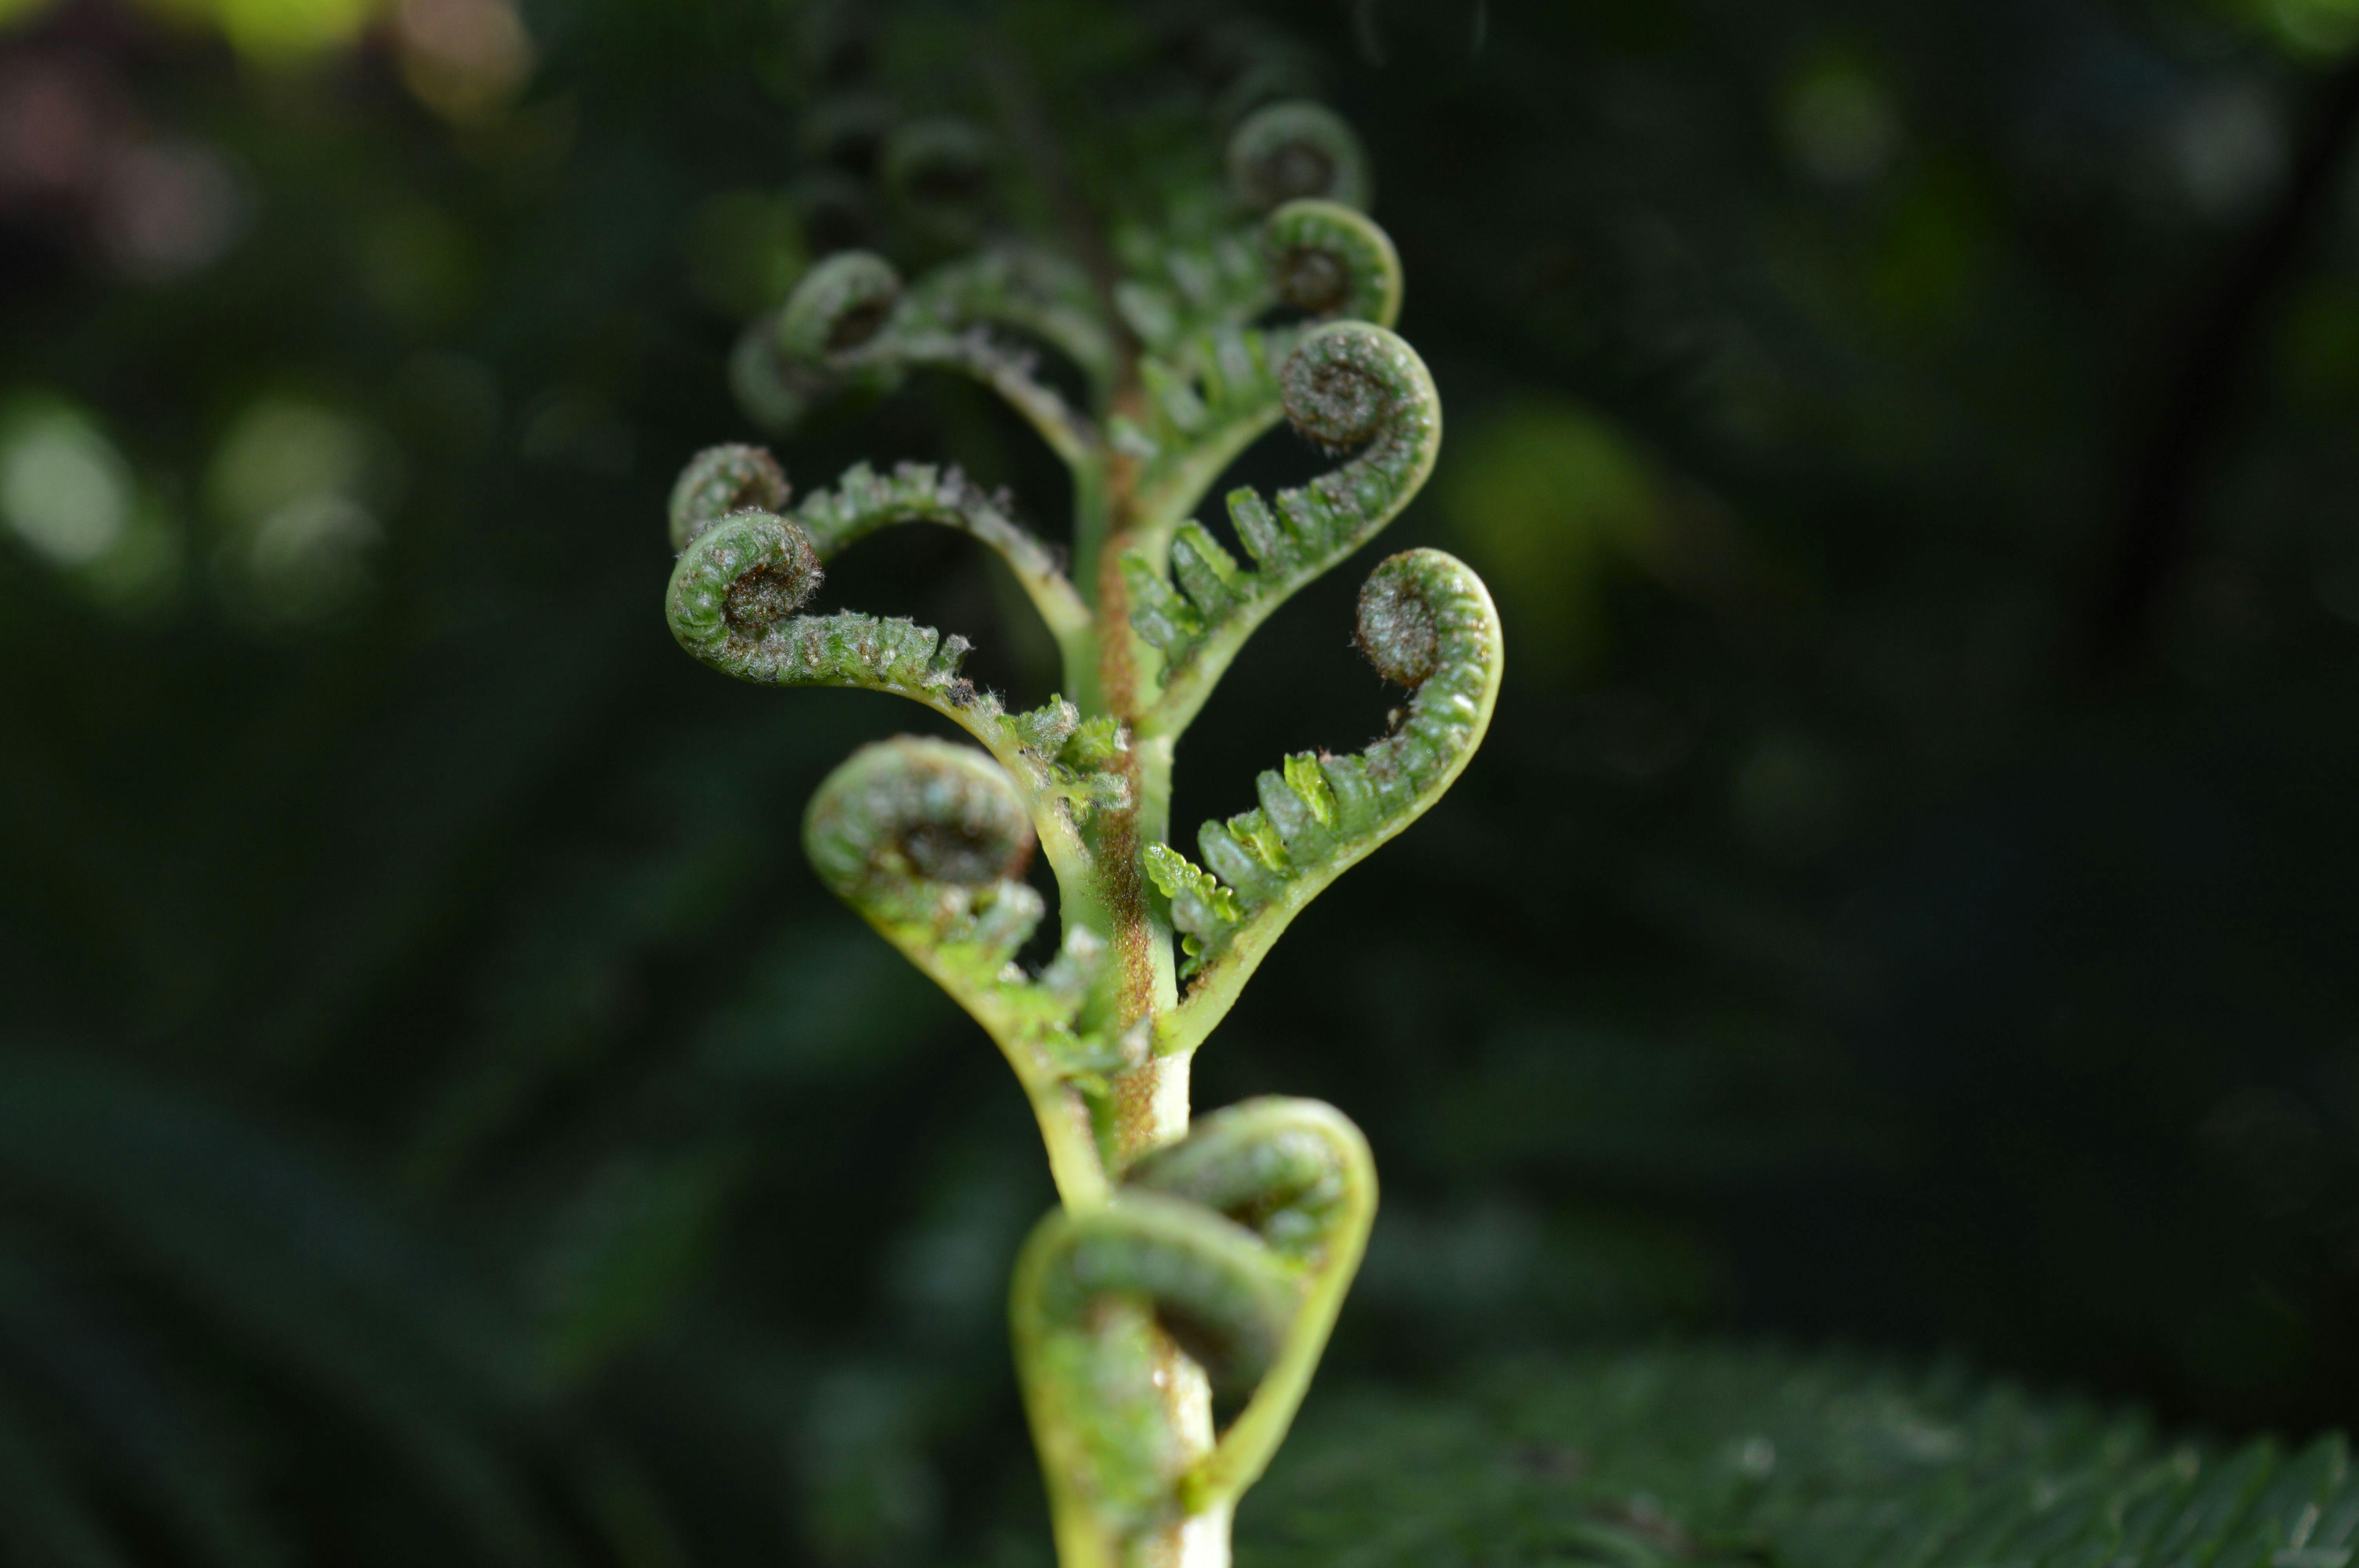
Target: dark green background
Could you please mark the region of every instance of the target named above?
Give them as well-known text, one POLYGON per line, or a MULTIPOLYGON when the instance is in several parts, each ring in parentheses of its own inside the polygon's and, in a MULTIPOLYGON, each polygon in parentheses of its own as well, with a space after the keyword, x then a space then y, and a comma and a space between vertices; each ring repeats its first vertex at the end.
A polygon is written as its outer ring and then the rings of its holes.
MULTIPOLYGON (((1452 796, 1298 923, 1199 1066, 1200 1105, 1276 1090, 1332 1100, 1373 1138, 1386 1206, 1323 1379, 1419 1384, 1496 1351, 1726 1334, 1935 1355, 2223 1428, 2312 1432, 2359 1410, 2359 70, 2297 23, 2334 2, 1684 0, 918 6, 555 0, 526 8, 540 66, 505 115, 455 127, 419 106, 382 46, 279 70, 95 2, 0 37, 0 68, 65 72, 142 135, 201 144, 235 179, 237 232, 219 259, 166 280, 125 276, 89 191, 0 189, 0 396, 20 422, 64 399, 118 449, 175 570, 68 569, 0 532, 0 1507, 25 1562, 836 1563, 1031 1560, 1044 1530, 1000 1322, 1006 1262, 1051 1194, 1021 1098, 981 1035, 815 884, 796 849, 801 802, 846 752, 925 718, 878 696, 739 687, 681 655, 661 624, 664 492, 689 452, 747 432, 722 375, 738 319, 791 281, 794 256, 859 236, 919 266, 957 237, 877 205, 848 124, 866 114, 1002 114, 978 59, 1016 59, 1091 178, 1111 118, 1147 116, 1210 149, 1251 71, 1312 84, 1364 133, 1449 431, 1437 480, 1385 545, 1441 544, 1491 577, 1507 619, 1511 672, 1488 746, 1452 796), (382 537, 318 567, 291 611, 259 568, 228 456, 325 442, 382 537), (106 1520, 123 1556, 39 1555, 76 1515, 106 1520)), ((1376 733, 1387 699, 1345 643, 1359 562, 1266 629, 1185 746, 1179 819, 1236 810, 1279 753, 1376 733)), ((926 382, 778 445, 805 489, 859 458, 958 460, 1054 533, 1060 478, 979 394, 926 382)), ((966 632, 994 684, 1044 697, 1040 646, 962 540, 904 530, 845 562, 837 600, 966 632)), ((1265 485, 1314 470, 1282 434, 1242 468, 1265 485)))

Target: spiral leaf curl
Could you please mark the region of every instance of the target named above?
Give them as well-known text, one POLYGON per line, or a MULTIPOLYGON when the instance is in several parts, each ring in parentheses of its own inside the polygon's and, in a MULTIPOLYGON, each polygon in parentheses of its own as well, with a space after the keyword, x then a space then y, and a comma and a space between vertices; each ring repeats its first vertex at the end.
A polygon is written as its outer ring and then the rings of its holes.
POLYGON ((1245 118, 1232 135, 1227 152, 1227 167, 1236 197, 1255 211, 1268 211, 1291 200, 1314 197, 1364 211, 1372 204, 1373 182, 1365 150, 1347 123, 1326 107, 1304 100, 1268 104, 1245 118))
POLYGON ((1284 206, 1265 223, 1255 253, 1237 243, 1238 265, 1253 266, 1250 287, 1223 289, 1204 268, 1180 275, 1196 279, 1194 293, 1183 298, 1145 288, 1124 297, 1126 315, 1149 348, 1137 366, 1145 399, 1136 417, 1117 417, 1109 427, 1113 445, 1138 464, 1139 513, 1153 524, 1185 511, 1214 477, 1286 414, 1282 371, 1305 336, 1301 326, 1250 327, 1243 324, 1282 304, 1322 320, 1360 320, 1388 328, 1397 317, 1403 289, 1398 260, 1388 236, 1364 217, 1334 202, 1305 200, 1284 206))
MULTIPOLYGON (((1122 773, 1073 752, 1083 727, 1073 705, 1058 697, 1031 713, 1009 714, 998 697, 960 676, 959 666, 971 644, 908 621, 846 612, 813 616, 800 613, 823 575, 810 533, 797 521, 751 510, 729 514, 704 528, 680 555, 667 591, 667 617, 677 641, 698 659, 731 676, 765 685, 851 687, 892 693, 923 704, 966 728, 1018 780, 1060 875, 1082 869, 1073 816, 1120 807, 1128 795, 1122 773)), ((813 495, 802 506, 834 544, 907 514, 912 493, 937 491, 940 481, 927 471, 890 487, 813 495), (865 511, 857 503, 864 492, 879 503, 865 511)))
MULTIPOLYGON (((1133 1538, 1175 1516, 1223 1512, 1259 1476, 1296 1412, 1364 1249, 1377 1193, 1365 1140, 1343 1114, 1316 1101, 1264 1098, 1204 1117, 1184 1139, 1150 1153, 1132 1167, 1108 1205, 1081 1213, 1055 1212, 1038 1227, 1017 1265, 1012 1293, 1015 1346, 1037 1442, 1048 1460, 1060 1541, 1133 1538), (1171 1441, 1152 1326, 1159 1326, 1184 1345, 1217 1390, 1251 1397, 1209 1454, 1197 1458, 1171 1441)), ((1070 1561, 1116 1560, 1116 1553, 1083 1552, 1070 1561)))
POLYGON ((1005 498, 987 496, 955 467, 945 470, 915 463, 897 464, 889 476, 880 476, 864 462, 845 471, 832 490, 811 494, 789 515, 804 530, 823 560, 882 528, 905 522, 929 522, 965 532, 995 550, 1010 569, 1061 645, 1087 633, 1090 614, 1049 548, 1038 537, 1008 518, 1005 498))
POLYGON ((903 292, 898 272, 885 258, 865 251, 846 251, 820 261, 802 279, 779 314, 776 337, 781 351, 794 360, 842 365, 884 332, 903 292))
MULTIPOLYGON (((844 472, 834 488, 810 494, 788 518, 774 517, 789 492, 785 472, 763 449, 724 445, 700 453, 684 468, 672 497, 672 538, 683 550, 726 516, 773 517, 788 534, 750 522, 740 540, 756 557, 735 560, 738 576, 723 592, 722 627, 698 622, 686 600, 694 653, 735 675, 725 660, 760 660, 753 645, 788 612, 800 608, 819 585, 819 564, 884 527, 908 522, 928 522, 960 529, 993 548, 1009 567, 1061 645, 1087 638, 1090 614, 1046 546, 1007 517, 1004 501, 987 496, 958 470, 905 462, 881 477, 864 462, 844 472), (766 583, 772 614, 757 626, 749 616, 746 595, 766 583), (792 538, 797 534, 814 558, 805 567, 792 538)), ((1088 800, 1106 784, 1107 760, 1041 774, 1036 783, 1049 793, 1088 800)), ((1034 754, 1058 759, 1079 719, 1060 699, 1054 699, 1038 722, 1058 734, 1045 738, 1026 733, 1018 742, 1034 754)), ((954 680, 926 685, 978 723, 990 720, 997 699, 961 689, 954 680)), ((875 684, 867 680, 845 681, 745 674, 782 684, 875 684)), ((935 656, 953 668, 967 644, 952 637, 935 656)))
POLYGON ((1033 1105, 1062 1189, 1085 1193, 1104 1186, 1084 1095, 1104 1092, 1107 1078, 1141 1059, 1146 1042, 1076 1031, 1074 1022, 1103 962, 1103 943, 1078 926, 1069 935, 1057 957, 1037 976, 1027 976, 1013 960, 1046 913, 1039 894, 1020 879, 1037 841, 1028 802, 1005 767, 972 748, 929 739, 905 737, 865 746, 828 776, 807 809, 805 852, 824 882, 973 1016, 1001 1048, 1033 1105))
POLYGON ((765 433, 782 434, 793 430, 817 408, 843 391, 841 382, 812 368, 788 360, 777 346, 776 316, 767 316, 755 321, 739 335, 727 361, 727 378, 732 395, 748 419, 765 433))
POLYGON ((669 511, 671 541, 675 551, 684 549, 697 535, 726 514, 745 509, 775 513, 783 512, 791 492, 787 476, 773 456, 764 449, 742 445, 723 445, 701 451, 684 468, 672 491, 669 511))
POLYGON ((1195 981, 1185 1002, 1166 1019, 1158 1046, 1188 1050, 1208 1033, 1297 912, 1339 876, 1428 810, 1453 784, 1484 738, 1495 708, 1505 659, 1499 622, 1488 590, 1469 567, 1442 552, 1420 548, 1389 557, 1371 575, 1361 595, 1357 642, 1382 675, 1415 687, 1397 728, 1354 756, 1301 753, 1257 777, 1258 807, 1221 822, 1206 823, 1198 836, 1205 870, 1166 848, 1147 866, 1187 945, 1195 981))
POLYGON ((1331 200, 1306 198, 1272 211, 1256 231, 1224 231, 1189 242, 1143 228, 1125 232, 1123 249, 1134 274, 1114 288, 1116 308, 1151 358, 1182 365, 1201 352, 1201 335, 1218 327, 1242 328, 1281 305, 1323 319, 1360 319, 1389 326, 1397 316, 1403 280, 1396 251, 1384 232, 1356 210, 1331 200))
POLYGON ((1361 212, 1335 200, 1304 200, 1288 203, 1271 214, 1263 233, 1263 251, 1280 301, 1324 319, 1355 319, 1390 328, 1398 319, 1405 279, 1391 237, 1361 212))
MULTIPOLYGON (((942 268, 922 287, 908 289, 889 262, 868 252, 850 251, 829 257, 808 272, 777 318, 771 339, 783 369, 770 378, 791 392, 799 381, 833 388, 854 384, 887 389, 912 369, 934 366, 967 374, 997 391, 1070 463, 1084 461, 1096 438, 1091 421, 1035 376, 1035 356, 993 336, 989 320, 1002 315, 1056 341, 1085 366, 1107 369, 1111 350, 1095 322, 1076 303, 1071 274, 1046 263, 1015 254, 942 268)), ((757 365, 745 373, 757 391, 771 390, 758 385, 757 365)))
POLYGON ((1302 488, 1280 492, 1274 509, 1249 488, 1228 496, 1231 521, 1256 566, 1245 568, 1200 524, 1182 523, 1169 548, 1174 589, 1142 551, 1127 556, 1123 563, 1137 633, 1164 655, 1163 693, 1141 728, 1144 734, 1176 735, 1190 721, 1252 633, 1288 597, 1379 532, 1420 489, 1440 450, 1440 399, 1423 362, 1401 339, 1382 327, 1338 322, 1310 333, 1285 367, 1286 412, 1300 433, 1329 449, 1362 448, 1350 461, 1302 488))

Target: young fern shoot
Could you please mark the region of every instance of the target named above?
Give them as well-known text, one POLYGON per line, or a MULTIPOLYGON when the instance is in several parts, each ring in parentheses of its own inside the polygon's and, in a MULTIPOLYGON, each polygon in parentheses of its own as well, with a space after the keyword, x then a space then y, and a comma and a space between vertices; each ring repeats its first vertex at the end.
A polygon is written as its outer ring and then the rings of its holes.
POLYGON ((1419 492, 1440 449, 1440 399, 1419 355, 1393 331, 1402 284, 1391 242, 1365 217, 1366 161, 1349 128, 1319 105, 1288 103, 1250 116, 1230 144, 1228 189, 1174 197, 1169 221, 1109 236, 1125 275, 1110 282, 1032 245, 998 244, 906 284, 881 256, 842 252, 812 268, 783 309, 749 330, 732 364, 742 404, 757 422, 782 432, 826 397, 932 367, 974 377, 1006 399, 1074 472, 1073 569, 954 470, 857 467, 799 504, 769 454, 745 445, 713 448, 690 462, 672 495, 669 621, 682 647, 714 668, 754 683, 867 687, 919 702, 964 730, 975 747, 908 736, 866 746, 829 777, 809 806, 805 847, 822 880, 974 1017, 1006 1057, 1036 1113, 1062 1203, 1034 1232, 1014 1271, 1013 1341, 1064 1568, 1222 1568, 1234 1509, 1285 1437, 1360 1260, 1377 1198, 1366 1142, 1342 1112, 1315 1101, 1264 1098, 1190 1122, 1189 1065, 1297 911, 1447 791, 1484 736, 1502 677, 1502 633, 1487 590, 1462 562, 1426 548, 1383 560, 1360 594, 1356 643, 1380 674, 1411 693, 1390 732, 1354 754, 1299 753, 1260 775, 1254 807, 1200 829, 1193 859, 1170 843, 1169 804, 1177 744, 1253 632, 1299 589, 1371 540, 1419 492), (968 642, 902 620, 815 609, 828 559, 879 528, 916 521, 964 530, 1001 556, 1060 650, 1065 694, 1018 712, 960 676, 968 642), (1340 460, 1329 473, 1269 499, 1240 488, 1226 503, 1245 562, 1191 517, 1218 475, 1281 418, 1340 460), (1023 875, 1037 849, 1055 874, 1061 943, 1037 974, 1015 961, 1047 911, 1023 875), (1016 332, 1070 359, 1089 389, 1082 408, 1040 379, 1016 332), (1213 1394, 1236 1414, 1216 1430, 1213 1394))

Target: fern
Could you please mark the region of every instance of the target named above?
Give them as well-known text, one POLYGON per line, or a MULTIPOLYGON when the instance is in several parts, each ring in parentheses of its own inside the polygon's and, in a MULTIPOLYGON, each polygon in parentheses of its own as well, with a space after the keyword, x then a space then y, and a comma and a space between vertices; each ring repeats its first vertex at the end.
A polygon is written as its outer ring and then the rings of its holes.
POLYGON ((2161 1438, 2146 1420, 2075 1402, 2049 1402, 1949 1369, 1922 1374, 1854 1357, 1705 1346, 1497 1367, 1444 1396, 1366 1395, 1323 1410, 1289 1450, 1244 1518, 1238 1562, 1248 1568, 1518 1568, 1544 1563, 1771 1565, 1781 1568, 2345 1568, 2359 1543, 2359 1482, 2339 1433, 2293 1448, 2267 1440, 2235 1446, 2161 1438))
POLYGON ((1190 1063, 1294 914, 1344 871, 1428 809, 1463 769, 1488 725, 1501 675, 1500 628, 1483 583, 1459 561, 1427 549, 1384 561, 1362 592, 1357 641, 1378 672, 1412 693, 1393 731, 1356 755, 1299 755, 1260 779, 1258 806, 1199 832, 1201 868, 1169 843, 1169 806, 1177 744, 1246 640, 1296 591, 1374 538, 1425 483, 1440 444, 1440 398, 1416 351, 1391 331, 1402 292, 1392 244, 1365 217, 1366 162, 1348 127, 1316 105, 1279 104, 1247 118, 1230 146, 1231 188, 1176 191, 1160 223, 1132 222, 1101 245, 1126 272, 1107 279, 1028 245, 998 244, 908 282, 883 256, 850 250, 821 261, 739 351, 737 383, 749 416, 782 431, 821 399, 935 368, 973 377, 1000 395, 1072 470, 1077 500, 1071 568, 953 470, 857 467, 791 508, 786 474, 764 450, 726 445, 698 456, 673 491, 668 619, 681 647, 722 672, 764 685, 856 687, 912 699, 963 730, 982 749, 908 737, 867 746, 827 780, 809 806, 804 842, 821 879, 970 1013, 1000 1047, 1032 1106, 1064 1206, 1037 1229, 1015 1271, 1015 1351, 1066 1568, 1159 1562, 1211 1568, 1228 1560, 1228 1519, 1286 1435, 1360 1260, 1375 1204, 1373 1165, 1358 1130, 1329 1106, 1272 1098, 1189 1122, 1190 1063), (909 521, 959 528, 997 553, 1023 586, 1060 651, 1065 695, 1017 712, 961 674, 967 641, 901 620, 817 609, 827 560, 878 529, 909 521), (1252 564, 1236 562, 1190 514, 1221 471, 1282 417, 1340 464, 1272 503, 1240 490, 1228 508, 1252 564), (1056 878, 1061 931, 1053 959, 1034 972, 1017 960, 1048 910, 1024 876, 1037 849, 1056 878), (1088 389, 1087 407, 1071 404, 1009 329, 1063 354, 1088 389), (1216 1390, 1236 1412, 1215 1431, 1216 1390))

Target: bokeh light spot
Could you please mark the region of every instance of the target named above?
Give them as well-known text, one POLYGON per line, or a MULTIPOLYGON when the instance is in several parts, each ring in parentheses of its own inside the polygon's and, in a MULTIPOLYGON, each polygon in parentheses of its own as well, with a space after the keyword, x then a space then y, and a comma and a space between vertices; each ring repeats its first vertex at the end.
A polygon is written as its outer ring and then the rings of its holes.
POLYGON ((225 528, 217 557, 223 589, 234 609, 259 626, 298 626, 322 622, 360 600, 374 584, 372 563, 384 534, 372 501, 383 487, 384 439, 371 427, 318 404, 288 397, 267 397, 250 406, 232 426, 216 452, 204 483, 207 502, 225 528))
POLYGON ((477 120, 505 106, 531 74, 536 60, 531 40, 515 8, 505 0, 402 0, 393 14, 394 32, 403 79, 423 103, 453 121, 477 120))
POLYGON ((1576 405, 1554 401, 1520 406, 1479 420, 1445 453, 1438 490, 1452 529, 1470 558, 1508 606, 1521 642, 1541 666, 1583 664, 1603 640, 1601 591, 1605 569, 1614 557, 1646 553, 1646 542, 1660 528, 1665 508, 1663 483, 1654 465, 1604 418, 1576 405))
POLYGON ((1827 57, 1802 70, 1788 88, 1781 113, 1782 127, 1793 157, 1805 173, 1827 186, 1851 186, 1865 183, 1886 170, 1900 148, 1903 130, 1897 106, 1886 87, 1862 65, 1843 57, 1827 57))
POLYGON ((120 544, 127 533, 136 499, 136 483, 129 467, 95 424, 75 410, 59 403, 23 407, 0 425, 0 517, 22 542, 57 566, 71 568, 90 565, 120 544))
POLYGON ((2278 38, 2298 52, 2319 57, 2340 56, 2359 43, 2359 0, 2261 0, 2262 20, 2278 38))

